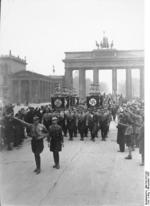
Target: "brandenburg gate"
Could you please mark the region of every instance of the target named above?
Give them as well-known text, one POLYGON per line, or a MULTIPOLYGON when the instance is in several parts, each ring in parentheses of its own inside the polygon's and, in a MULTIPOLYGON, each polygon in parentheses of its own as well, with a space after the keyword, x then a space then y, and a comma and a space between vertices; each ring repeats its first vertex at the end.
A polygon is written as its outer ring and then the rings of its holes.
POLYGON ((144 51, 142 50, 118 50, 113 48, 113 41, 110 46, 109 46, 107 37, 103 37, 103 39, 99 45, 96 41, 96 43, 97 49, 93 50, 94 51, 69 52, 65 52, 65 58, 63 61, 65 64, 65 86, 68 88, 73 88, 73 71, 75 70, 79 70, 79 97, 83 99, 85 99, 86 95, 86 85, 85 74, 86 70, 93 70, 93 84, 98 85, 99 83, 99 70, 112 70, 112 92, 117 95, 117 69, 125 69, 126 73, 126 98, 131 100, 132 96, 132 69, 139 69, 140 75, 140 97, 144 99, 144 51))

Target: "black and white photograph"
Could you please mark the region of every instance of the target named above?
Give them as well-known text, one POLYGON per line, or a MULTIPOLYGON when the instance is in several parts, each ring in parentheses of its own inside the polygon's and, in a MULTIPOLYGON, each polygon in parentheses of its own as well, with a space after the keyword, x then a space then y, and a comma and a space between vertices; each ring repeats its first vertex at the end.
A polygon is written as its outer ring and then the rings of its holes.
POLYGON ((148 17, 144 17, 148 12, 148 0, 8 0, 0 0, 0 7, 0 206, 139 206, 150 205, 150 164, 148 156, 150 146, 149 133, 149 119, 150 109, 147 102, 150 98, 150 85, 148 69, 149 65, 149 60, 145 54, 150 54, 147 44, 148 32, 146 25, 148 17))

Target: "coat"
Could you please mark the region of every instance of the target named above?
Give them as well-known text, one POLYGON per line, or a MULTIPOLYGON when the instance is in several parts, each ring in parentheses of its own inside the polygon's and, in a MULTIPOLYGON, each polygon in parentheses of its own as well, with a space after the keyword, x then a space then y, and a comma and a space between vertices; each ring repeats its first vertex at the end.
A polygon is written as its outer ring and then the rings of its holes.
POLYGON ((83 133, 85 129, 85 118, 84 117, 80 117, 78 121, 78 127, 79 133, 83 133))
POLYGON ((50 151, 55 152, 53 151, 57 151, 57 152, 62 150, 63 137, 62 133, 62 129, 57 123, 56 125, 52 125, 49 127, 49 131, 48 142, 50 142, 50 151))
POLYGON ((15 135, 15 123, 14 119, 11 119, 6 117, 4 120, 4 134, 7 142, 9 143, 14 141, 15 135))
POLYGON ((118 124, 117 129, 118 127, 117 139, 117 143, 120 144, 125 144, 125 131, 126 127, 120 124, 118 124))
POLYGON ((140 133, 138 138, 139 140, 139 152, 140 154, 144 154, 144 127, 143 125, 140 129, 140 133))

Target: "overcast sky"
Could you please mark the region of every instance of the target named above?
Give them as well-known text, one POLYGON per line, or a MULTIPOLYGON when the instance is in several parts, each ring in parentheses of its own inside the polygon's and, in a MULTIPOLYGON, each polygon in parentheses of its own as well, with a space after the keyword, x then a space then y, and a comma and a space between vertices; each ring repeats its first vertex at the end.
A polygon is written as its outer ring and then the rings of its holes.
MULTIPOLYGON (((56 70, 56 74, 64 74, 64 64, 61 60, 65 57, 64 52, 71 51, 90 51, 96 48, 94 40, 101 41, 104 29, 110 41, 114 39, 114 47, 117 49, 144 49, 144 5, 143 0, 2 0, 1 37, 1 49, 0 54, 8 54, 9 50, 12 49, 12 54, 23 57, 26 56, 28 64, 27 69, 36 72, 47 75, 52 74, 52 65, 55 65, 56 70)), ((111 74, 110 77, 107 76, 107 82, 111 78, 111 74)))

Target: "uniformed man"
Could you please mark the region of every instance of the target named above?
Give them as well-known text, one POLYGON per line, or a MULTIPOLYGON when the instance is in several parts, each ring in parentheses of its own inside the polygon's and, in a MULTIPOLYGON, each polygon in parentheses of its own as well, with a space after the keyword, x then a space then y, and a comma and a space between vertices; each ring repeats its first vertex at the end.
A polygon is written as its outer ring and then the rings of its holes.
POLYGON ((105 110, 104 112, 103 110, 103 114, 101 118, 101 131, 102 141, 105 141, 106 139, 109 128, 110 119, 109 118, 109 113, 105 110))
POLYGON ((57 124, 58 119, 56 118, 58 117, 52 117, 52 124, 49 128, 49 134, 47 139, 48 141, 48 146, 53 153, 54 163, 53 169, 54 168, 58 169, 60 168, 59 157, 59 153, 62 149, 63 143, 64 142, 63 139, 62 130, 61 126, 57 124))
POLYGON ((50 112, 49 113, 49 109, 48 106, 45 110, 45 114, 44 112, 42 119, 42 124, 44 124, 44 125, 47 129, 48 131, 50 124, 51 126, 51 120, 52 116, 50 112))
POLYGON ((91 140, 94 141, 95 141, 95 138, 98 134, 98 119, 97 112, 95 111, 92 112, 93 118, 93 123, 91 133, 91 140))
POLYGON ((77 137, 78 127, 78 116, 77 111, 74 110, 73 113, 73 117, 75 124, 74 125, 73 132, 73 136, 76 137, 77 137))
POLYGON ((33 152, 35 157, 36 169, 33 171, 37 173, 35 174, 39 174, 41 171, 41 160, 40 155, 42 152, 44 148, 44 144, 43 140, 48 134, 48 132, 45 126, 44 125, 39 123, 39 118, 38 116, 34 116, 33 119, 33 124, 30 124, 22 120, 15 118, 14 119, 18 120, 20 122, 25 126, 29 128, 30 132, 30 135, 32 139, 31 142, 32 153, 33 152))
POLYGON ((78 128, 80 135, 80 140, 83 141, 84 140, 85 130, 85 116, 83 112, 82 111, 79 115, 78 120, 78 128))
POLYGON ((69 111, 69 114, 67 116, 67 126, 69 133, 69 140, 71 140, 72 142, 73 138, 73 134, 74 128, 76 124, 73 114, 73 112, 69 111))
POLYGON ((4 130, 5 142, 7 146, 7 150, 12 150, 13 142, 14 144, 15 134, 15 122, 13 118, 14 114, 12 113, 14 112, 7 114, 4 116, 4 130))
POLYGON ((119 145, 120 152, 124 152, 125 150, 125 131, 127 127, 127 121, 124 115, 123 116, 123 112, 120 112, 119 117, 119 121, 117 126, 118 130, 117 135, 117 142, 119 145))

